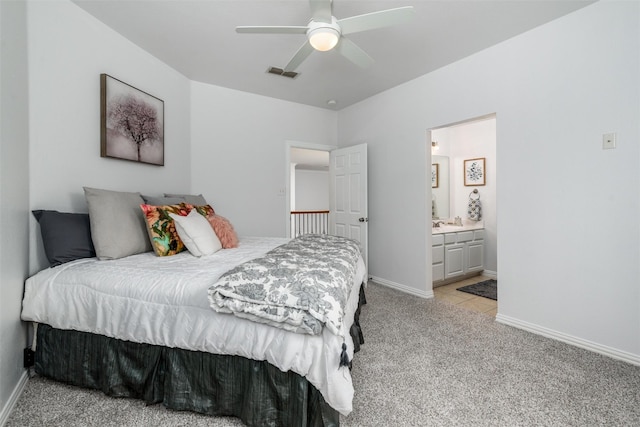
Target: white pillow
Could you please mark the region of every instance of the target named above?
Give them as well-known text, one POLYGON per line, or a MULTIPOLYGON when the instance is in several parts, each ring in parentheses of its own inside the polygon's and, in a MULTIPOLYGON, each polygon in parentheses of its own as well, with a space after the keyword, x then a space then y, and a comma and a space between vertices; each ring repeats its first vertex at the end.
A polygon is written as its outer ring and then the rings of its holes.
POLYGON ((207 219, 196 211, 196 209, 192 209, 190 213, 186 216, 182 216, 171 213, 168 214, 174 221, 177 233, 191 254, 198 257, 206 255, 210 255, 216 252, 222 248, 221 243, 207 219))

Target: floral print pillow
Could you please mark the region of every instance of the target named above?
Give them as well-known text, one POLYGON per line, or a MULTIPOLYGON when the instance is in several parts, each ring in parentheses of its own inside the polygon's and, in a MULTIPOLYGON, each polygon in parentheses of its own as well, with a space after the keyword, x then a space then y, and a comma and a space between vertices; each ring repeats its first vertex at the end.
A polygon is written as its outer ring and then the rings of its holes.
POLYGON ((185 249, 184 244, 178 235, 173 219, 169 215, 169 213, 183 216, 187 216, 191 210, 191 206, 185 203, 181 203, 176 205, 168 205, 158 206, 142 204, 141 208, 144 214, 151 243, 155 253, 159 256, 169 256, 177 254, 185 249))
POLYGON ((187 206, 194 209, 199 213, 206 218, 207 217, 215 214, 213 207, 208 204, 204 205, 194 205, 188 204, 187 206))

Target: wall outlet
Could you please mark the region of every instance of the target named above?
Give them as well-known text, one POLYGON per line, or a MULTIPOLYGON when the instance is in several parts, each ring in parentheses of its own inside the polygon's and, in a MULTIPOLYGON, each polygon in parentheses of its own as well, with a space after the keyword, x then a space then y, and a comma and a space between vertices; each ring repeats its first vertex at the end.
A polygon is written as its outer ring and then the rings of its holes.
POLYGON ((607 133, 603 134, 602 147, 604 149, 612 149, 616 148, 616 133, 614 132, 610 132, 612 133, 607 133))
POLYGON ((35 365, 35 352, 29 348, 25 348, 24 351, 24 359, 23 364, 25 368, 28 368, 35 365))

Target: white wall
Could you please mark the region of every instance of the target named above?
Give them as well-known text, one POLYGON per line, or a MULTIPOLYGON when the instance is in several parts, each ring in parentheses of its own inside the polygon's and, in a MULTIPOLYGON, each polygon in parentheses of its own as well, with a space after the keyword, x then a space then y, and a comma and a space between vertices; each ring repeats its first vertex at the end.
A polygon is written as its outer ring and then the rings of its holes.
POLYGON ((451 150, 452 170, 452 179, 454 191, 453 214, 466 218, 469 197, 469 193, 475 188, 480 192, 483 209, 483 219, 488 223, 495 223, 496 169, 496 119, 488 119, 468 123, 450 128, 449 136, 452 142, 451 150), (482 186, 464 186, 464 160, 473 158, 485 158, 485 164, 486 184, 482 186))
MULTIPOLYGON (((30 171, 30 187, 31 209, 54 209, 64 211, 87 212, 82 187, 86 186, 123 191, 139 191, 145 194, 156 195, 166 192, 186 192, 190 190, 190 81, 185 77, 121 36, 67 0, 28 1, 29 31, 30 171), (106 73, 164 101, 165 127, 165 165, 162 167, 115 159, 100 157, 100 73, 106 73)), ((37 223, 31 218, 32 259, 30 271, 35 272, 46 264, 40 244, 37 223)))
POLYGON ((424 130, 490 113, 497 112, 497 218, 498 222, 499 320, 550 335, 640 363, 640 227, 634 216, 640 207, 639 126, 640 61, 639 2, 600 2, 338 112, 339 143, 344 146, 362 142, 369 143, 370 272, 375 276, 424 292, 431 282, 429 246, 432 238, 424 231, 427 219, 425 165, 430 163, 424 130), (601 150, 602 133, 617 131, 618 149, 601 150))
POLYGON ((328 171, 296 169, 295 177, 296 181, 295 196, 295 210, 307 211, 320 210, 329 210, 329 175, 328 171))
POLYGON ((4 424, 26 381, 26 372, 23 367, 22 350, 27 344, 26 326, 19 320, 24 281, 28 270, 28 226, 29 196, 28 175, 29 171, 28 152, 28 104, 26 96, 28 81, 26 46, 26 4, 22 2, 9 2, 1 1, 0 6, 0 166, 0 426, 4 424))
POLYGON ((287 141, 297 141, 316 144, 337 145, 336 112, 201 83, 192 82, 192 162, 191 174, 193 191, 204 195, 217 212, 231 221, 239 235, 266 236, 287 236, 289 211, 285 195, 288 164, 286 160, 287 141))

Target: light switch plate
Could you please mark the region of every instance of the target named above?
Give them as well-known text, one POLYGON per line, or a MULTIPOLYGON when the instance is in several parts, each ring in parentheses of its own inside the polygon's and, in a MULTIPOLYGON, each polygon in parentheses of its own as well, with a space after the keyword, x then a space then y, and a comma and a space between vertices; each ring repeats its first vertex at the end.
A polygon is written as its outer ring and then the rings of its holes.
POLYGON ((603 134, 602 147, 604 149, 612 149, 616 148, 616 133, 614 132, 610 132, 612 133, 607 133, 603 134))

